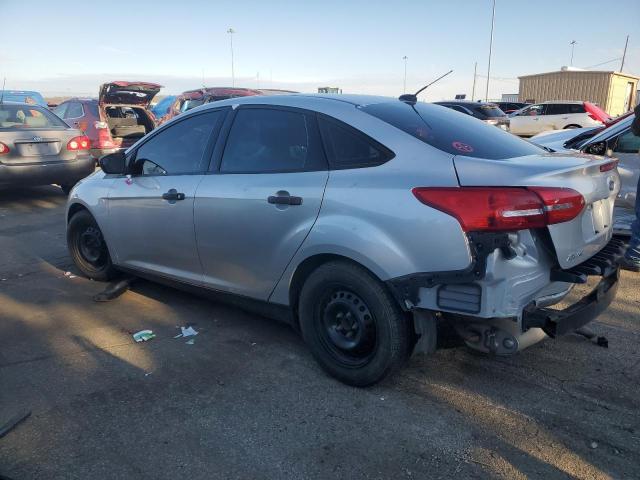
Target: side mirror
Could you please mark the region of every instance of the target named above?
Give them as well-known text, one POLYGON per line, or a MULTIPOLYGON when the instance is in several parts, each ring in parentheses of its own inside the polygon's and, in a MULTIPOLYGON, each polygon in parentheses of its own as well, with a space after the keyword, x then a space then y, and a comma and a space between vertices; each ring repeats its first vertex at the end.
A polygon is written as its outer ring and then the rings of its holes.
POLYGON ((123 151, 113 153, 102 156, 99 160, 99 164, 101 168, 105 173, 110 174, 124 174, 126 169, 126 160, 125 155, 123 151))

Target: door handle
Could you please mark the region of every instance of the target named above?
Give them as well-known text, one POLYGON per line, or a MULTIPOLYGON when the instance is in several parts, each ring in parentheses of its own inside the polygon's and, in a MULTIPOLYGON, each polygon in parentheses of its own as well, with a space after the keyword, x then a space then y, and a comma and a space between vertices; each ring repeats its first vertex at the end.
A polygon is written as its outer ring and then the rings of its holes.
POLYGON ((178 193, 176 189, 171 189, 167 192, 162 194, 162 198, 163 200, 167 200, 170 202, 174 202, 179 200, 183 200, 186 198, 184 193, 179 192, 178 193))
POLYGON ((269 196, 267 200, 269 204, 282 205, 302 205, 302 197, 292 196, 286 195, 284 196, 269 196))

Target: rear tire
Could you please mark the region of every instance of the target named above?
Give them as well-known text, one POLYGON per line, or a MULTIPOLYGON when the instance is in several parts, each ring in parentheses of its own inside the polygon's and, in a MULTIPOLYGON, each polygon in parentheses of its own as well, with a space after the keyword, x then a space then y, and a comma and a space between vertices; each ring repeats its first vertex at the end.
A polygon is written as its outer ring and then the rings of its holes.
POLYGON ((112 279, 116 276, 117 272, 112 263, 107 246, 97 223, 91 214, 85 210, 81 210, 73 216, 69 222, 67 229, 67 243, 69 252, 77 268, 86 276, 91 279, 99 281, 108 281, 112 279))
POLYGON ((300 295, 299 310, 302 335, 314 357, 326 372, 346 384, 362 387, 374 384, 400 369, 409 358, 413 345, 412 326, 384 285, 368 271, 361 267, 344 261, 333 261, 322 265, 312 272, 304 284, 300 295))

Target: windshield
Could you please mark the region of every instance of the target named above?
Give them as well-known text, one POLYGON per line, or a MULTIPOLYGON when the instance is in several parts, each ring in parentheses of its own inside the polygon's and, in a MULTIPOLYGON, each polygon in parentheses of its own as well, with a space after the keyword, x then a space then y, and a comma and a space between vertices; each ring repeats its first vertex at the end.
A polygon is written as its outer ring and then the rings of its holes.
POLYGON ((450 154, 497 160, 536 154, 545 154, 543 149, 502 130, 472 117, 438 105, 422 103, 414 105, 399 101, 376 104, 361 107, 361 110, 380 119, 409 134, 425 143, 450 154))
POLYGON ((68 126, 59 118, 47 110, 38 106, 25 104, 21 105, 0 104, 0 129, 23 128, 68 128, 68 126))

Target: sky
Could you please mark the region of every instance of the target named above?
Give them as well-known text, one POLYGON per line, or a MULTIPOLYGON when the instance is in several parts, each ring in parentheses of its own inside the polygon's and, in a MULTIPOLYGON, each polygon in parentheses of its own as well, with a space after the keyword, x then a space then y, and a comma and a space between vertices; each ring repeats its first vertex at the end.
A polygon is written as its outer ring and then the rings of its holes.
MULTIPOLYGON (((450 70, 454 72, 424 92, 421 98, 430 101, 446 99, 462 92, 471 97, 475 62, 477 66, 476 98, 484 97, 489 52, 492 0, 415 0, 271 1, 235 0, 129 1, 0 0, 3 42, 0 51, 0 83, 6 77, 6 89, 34 89, 48 96, 97 95, 99 84, 112 80, 152 80, 165 86, 160 94, 173 94, 202 86, 231 86, 231 36, 226 31, 233 27, 235 86, 252 88, 281 88, 313 93, 321 86, 341 87, 344 93, 360 93, 396 96, 403 93, 405 59, 407 91, 414 91, 450 70)), ((572 39, 576 41, 573 65, 598 70, 619 70, 626 36, 630 36, 623 72, 640 75, 640 0, 496 0, 496 9, 489 98, 498 99, 502 93, 518 93, 518 76, 556 70, 570 63, 572 39)))

